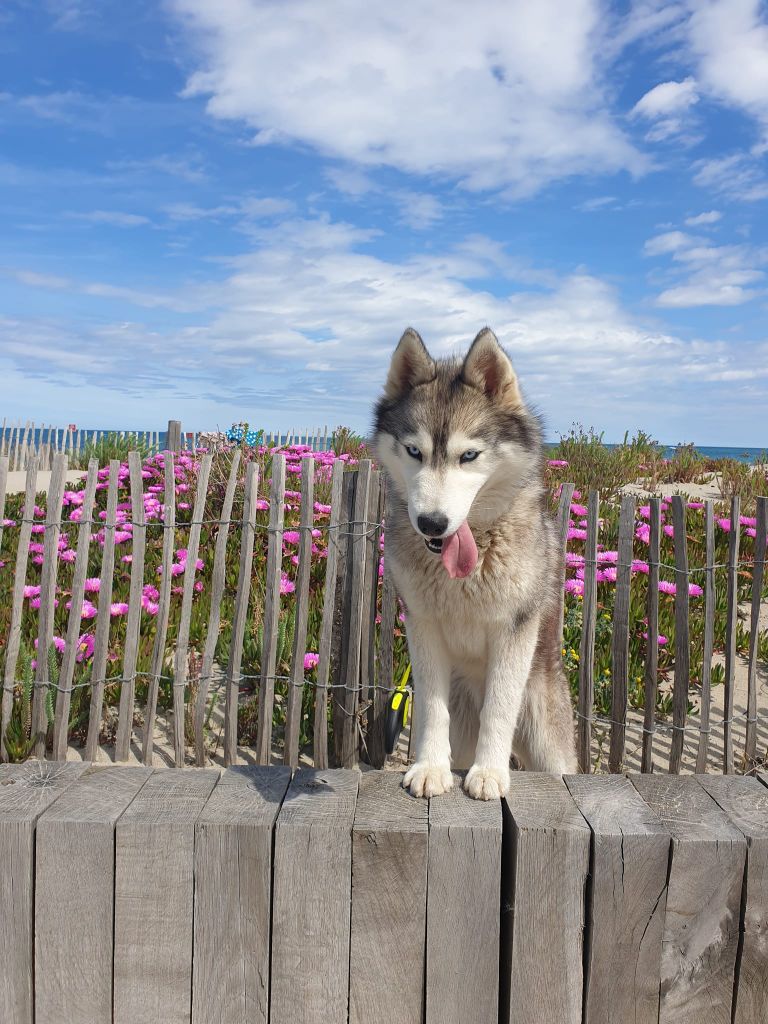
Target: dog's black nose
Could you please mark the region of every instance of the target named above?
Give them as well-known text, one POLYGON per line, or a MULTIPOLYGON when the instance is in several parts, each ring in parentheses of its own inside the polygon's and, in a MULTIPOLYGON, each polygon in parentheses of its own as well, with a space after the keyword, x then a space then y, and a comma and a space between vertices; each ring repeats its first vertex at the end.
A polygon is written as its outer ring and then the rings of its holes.
POLYGON ((447 528, 448 524, 448 517, 441 513, 434 513, 430 515, 419 515, 417 518, 417 525, 420 531, 424 536, 431 537, 441 537, 447 528))

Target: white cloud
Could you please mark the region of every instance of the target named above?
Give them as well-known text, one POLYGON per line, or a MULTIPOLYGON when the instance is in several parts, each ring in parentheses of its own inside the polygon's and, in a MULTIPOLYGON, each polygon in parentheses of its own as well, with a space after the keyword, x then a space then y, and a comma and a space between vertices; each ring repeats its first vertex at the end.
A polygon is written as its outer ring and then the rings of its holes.
POLYGON ((106 224, 119 227, 136 227, 151 223, 150 219, 144 215, 106 210, 97 210, 88 212, 70 212, 65 215, 70 218, 100 224, 106 224))
POLYGON ((173 221, 217 220, 224 218, 240 217, 250 220, 267 219, 293 212, 296 206, 293 201, 274 197, 245 197, 233 202, 224 203, 214 207, 204 207, 188 202, 177 202, 164 207, 164 212, 173 221))
POLYGON ((215 117, 246 121, 255 131, 259 142, 294 141, 310 145, 323 154, 369 166, 389 165, 411 173, 445 175, 472 189, 505 189, 518 196, 530 195, 549 182, 572 174, 644 170, 648 165, 610 116, 603 82, 601 57, 604 22, 599 0, 547 0, 543 2, 480 0, 471 6, 458 0, 428 0, 420 5, 356 5, 353 17, 345 0, 331 0, 321 5, 305 0, 284 4, 238 0, 213 5, 207 0, 173 0, 172 7, 187 26, 203 67, 188 78, 185 96, 208 96, 207 110, 215 117))
MULTIPOLYGON (((679 231, 670 231, 649 239, 644 245, 644 254, 648 256, 669 255, 684 271, 688 279, 663 290, 657 297, 656 304, 661 307, 677 308, 741 305, 757 297, 762 292, 751 286, 762 284, 766 274, 759 267, 768 263, 768 251, 745 245, 711 245, 706 241, 679 231)), ((679 276, 679 271, 675 271, 671 276, 679 276)))
POLYGON ((618 201, 616 197, 609 195, 592 198, 583 202, 575 208, 583 212, 594 212, 608 208, 614 208, 618 207, 618 201))
POLYGON ((699 161, 693 165, 695 170, 694 183, 722 195, 735 199, 748 202, 755 202, 768 198, 768 178, 758 159, 748 154, 736 153, 728 156, 699 161))
POLYGON ((646 241, 644 248, 644 254, 649 256, 674 253, 688 246, 694 241, 692 237, 680 231, 669 231, 656 236, 646 241))
POLYGON ((659 84, 644 94, 632 109, 631 114, 648 119, 654 119, 675 114, 682 114, 699 101, 695 78, 689 77, 681 81, 670 81, 659 84))
POLYGON ((723 217, 719 211, 711 210, 685 219, 685 224, 692 227, 709 225, 717 222, 723 217))

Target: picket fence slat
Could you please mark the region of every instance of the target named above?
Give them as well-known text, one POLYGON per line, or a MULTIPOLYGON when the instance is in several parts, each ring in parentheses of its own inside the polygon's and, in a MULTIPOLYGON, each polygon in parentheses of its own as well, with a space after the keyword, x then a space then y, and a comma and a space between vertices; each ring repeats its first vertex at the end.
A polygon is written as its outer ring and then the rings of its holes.
POLYGON ((93 520, 94 501, 98 479, 98 460, 90 459, 83 501, 80 507, 81 515, 78 527, 78 537, 70 602, 67 632, 59 677, 59 689, 57 696, 54 720, 53 745, 53 758, 58 761, 66 761, 73 679, 81 633, 84 586, 87 575, 93 520))
POLYGON ((331 652, 340 546, 342 542, 340 535, 342 492, 344 472, 344 462, 339 459, 333 462, 331 481, 330 511, 327 532, 327 552, 322 614, 318 652, 317 683, 315 698, 313 753, 314 764, 318 768, 328 768, 327 696, 330 670, 331 652))
MULTIPOLYGON (((375 767, 384 764, 384 735, 385 713, 377 699, 383 688, 391 686, 391 677, 383 682, 378 671, 379 665, 377 657, 377 616, 381 581, 379 576, 381 531, 378 524, 382 523, 384 507, 384 478, 378 470, 374 475, 376 483, 376 496, 369 509, 369 520, 377 524, 376 529, 371 528, 369 539, 367 582, 369 604, 364 620, 367 625, 367 678, 369 686, 366 745, 368 762, 375 767)), ((383 641, 379 630, 378 645, 383 641)))
POLYGON ((635 500, 632 495, 623 495, 621 502, 618 541, 618 557, 612 640, 612 669, 611 726, 609 760, 609 770, 613 773, 622 771, 625 750, 626 718, 627 710, 629 663, 629 624, 632 551, 634 534, 635 500))
POLYGON ((188 678, 188 667, 189 639, 197 562, 200 542, 201 525, 204 514, 209 480, 213 456, 207 454, 202 457, 197 476, 195 500, 188 540, 186 564, 183 587, 181 612, 176 646, 173 687, 174 729, 174 758, 176 767, 184 767, 185 745, 185 690, 188 678))
POLYGON ((142 762, 151 767, 153 755, 154 731, 160 678, 163 669, 169 617, 172 579, 171 568, 174 551, 175 527, 175 473, 173 452, 166 450, 164 454, 164 492, 162 569, 154 643, 151 662, 142 748, 142 762))
POLYGON ((570 508, 575 488, 572 483, 562 483, 558 505, 557 520, 558 554, 560 570, 559 574, 558 607, 555 620, 559 631, 557 639, 558 649, 562 647, 564 607, 565 594, 564 587, 566 571, 565 555, 568 541, 568 531, 570 523, 570 508))
POLYGON ((2 551, 2 547, 5 513, 5 508, 9 463, 8 454, 0 455, 0 554, 2 551))
POLYGON ((293 767, 298 767, 300 729, 303 705, 304 683, 304 660, 307 644, 307 633, 309 606, 309 589, 311 568, 314 495, 314 476, 315 462, 313 458, 302 458, 301 463, 301 506, 298 555, 299 562, 296 580, 294 633, 290 676, 288 687, 284 744, 284 764, 293 767))
POLYGON ((736 653, 736 641, 738 606, 738 568, 740 533, 739 523, 740 515, 740 497, 737 495, 732 498, 729 536, 727 578, 727 606, 725 660, 725 669, 723 759, 723 774, 732 774, 734 770, 733 731, 734 694, 736 653))
POLYGON ((753 574, 748 667, 748 693, 745 750, 745 762, 747 767, 751 767, 756 760, 757 742, 757 673, 760 613, 765 565, 766 541, 768 534, 768 498, 760 496, 757 500, 756 517, 756 534, 754 544, 755 557, 753 574))
POLYGON ((584 559, 584 589, 582 607, 582 625, 579 658, 578 727, 578 760, 581 771, 587 773, 591 771, 591 747, 594 692, 594 664, 596 617, 596 585, 597 549, 599 522, 599 491, 592 490, 588 499, 587 534, 584 559))
POLYGON ((688 568, 685 504, 682 496, 674 495, 672 499, 675 569, 675 595, 674 602, 675 624, 675 661, 673 691, 673 729, 671 742, 669 768, 670 772, 676 774, 680 772, 685 735, 690 674, 689 601, 688 568))
POLYGON ((56 585, 59 561, 59 540, 61 529, 62 501, 65 483, 67 464, 66 457, 56 455, 47 493, 44 547, 41 578, 35 677, 37 685, 34 692, 32 712, 32 734, 34 738, 34 754, 40 759, 45 758, 48 723, 47 715, 49 688, 42 685, 46 682, 54 683, 50 678, 48 652, 53 640, 56 585))
POLYGON ((259 479, 259 468, 257 463, 252 461, 247 464, 246 471, 242 520, 239 571, 235 602, 230 650, 226 673, 224 756, 225 766, 229 767, 237 762, 237 737, 240 677, 241 673, 243 646, 252 582, 252 566, 257 506, 257 495, 259 479))
POLYGON ((198 767, 205 764, 205 739, 204 732, 207 704, 220 626, 221 606, 225 586, 226 568, 226 553, 233 502, 237 484, 240 461, 240 449, 235 449, 233 453, 228 480, 221 512, 215 547, 211 586, 210 608, 206 639, 200 673, 200 677, 194 712, 194 728, 195 762, 198 767))
POLYGON ((99 742, 107 661, 113 587, 117 496, 120 461, 111 459, 109 466, 109 480, 107 492, 107 505, 102 553, 98 607, 92 664, 92 686, 88 729, 85 750, 86 760, 96 761, 99 742))
POLYGON ((276 673, 280 603, 280 590, 286 470, 286 459, 282 453, 273 455, 270 494, 270 508, 263 631, 259 693, 259 705, 256 759, 258 764, 268 764, 271 757, 275 678, 276 673))
POLYGON ((360 700, 365 702, 370 700, 374 677, 371 665, 371 643, 375 635, 375 614, 371 614, 372 587, 374 578, 374 567, 378 565, 377 552, 378 530, 373 524, 379 522, 378 511, 380 492, 380 471, 374 469, 371 474, 367 508, 364 517, 368 524, 365 528, 365 566, 363 580, 360 654, 360 700))
POLYGON ((2 701, 0 705, 0 759, 7 761, 7 753, 5 740, 6 732, 12 713, 16 671, 20 649, 24 591, 29 554, 29 549, 37 483, 37 460, 32 458, 26 472, 23 517, 20 528, 14 574, 14 583, 9 630, 5 654, 5 666, 2 701))
POLYGON ((644 682, 644 725, 642 749, 641 768, 642 772, 652 772, 654 768, 653 753, 653 744, 655 735, 656 707, 658 688, 659 585, 661 524, 660 519, 660 499, 652 498, 650 502, 648 568, 649 566, 646 609, 647 625, 647 637, 644 682))
POLYGON ((706 772, 708 762, 710 726, 711 690, 711 677, 714 642, 714 623, 716 602, 715 577, 714 504, 708 499, 705 503, 705 559, 706 565, 704 579, 705 601, 704 643, 703 652, 700 709, 700 728, 696 767, 696 772, 700 774, 706 772))
POLYGON ((115 757, 117 761, 127 761, 129 756, 135 703, 136 679, 140 637, 146 542, 146 525, 141 457, 137 451, 129 453, 128 460, 130 483, 132 535, 129 604, 123 663, 123 682, 121 687, 115 757))

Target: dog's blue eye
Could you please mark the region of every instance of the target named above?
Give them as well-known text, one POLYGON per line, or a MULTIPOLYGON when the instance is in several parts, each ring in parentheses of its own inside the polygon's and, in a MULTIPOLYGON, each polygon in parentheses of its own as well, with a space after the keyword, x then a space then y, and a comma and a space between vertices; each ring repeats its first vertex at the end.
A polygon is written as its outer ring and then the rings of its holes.
POLYGON ((473 461, 477 458, 480 453, 478 450, 468 450, 463 453, 460 458, 460 463, 465 463, 473 461))
POLYGON ((413 458, 421 461, 422 455, 420 449, 414 445, 407 445, 406 448, 407 453, 413 458))

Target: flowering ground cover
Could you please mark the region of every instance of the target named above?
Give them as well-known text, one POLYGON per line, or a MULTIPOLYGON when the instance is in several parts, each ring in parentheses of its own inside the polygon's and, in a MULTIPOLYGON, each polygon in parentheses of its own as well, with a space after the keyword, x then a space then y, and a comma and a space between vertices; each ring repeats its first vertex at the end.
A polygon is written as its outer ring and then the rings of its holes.
MULTIPOLYGON (((190 638, 188 704, 194 704, 196 680, 208 626, 214 549, 233 449, 241 449, 243 480, 247 461, 257 460, 260 470, 256 536, 252 566, 251 608, 244 643, 242 673, 255 678, 260 670, 272 451, 258 443, 258 437, 246 429, 216 449, 207 495, 198 557, 193 564, 186 554, 201 453, 181 453, 175 459, 176 528, 170 615, 159 705, 172 705, 173 652, 179 624, 183 583, 187 573, 195 573, 190 638)), ((316 452, 297 446, 284 449, 287 460, 277 675, 288 674, 293 641, 294 597, 299 536, 301 459, 313 458, 316 462, 308 638, 306 646, 301 744, 311 741, 316 672, 327 553, 330 481, 333 462, 340 457, 352 472, 366 449, 348 432, 336 433, 336 451, 316 452)), ((561 451, 545 467, 554 503, 561 483, 576 478, 577 489, 571 506, 565 591, 564 661, 574 694, 577 688, 586 529, 586 494, 582 481, 595 474, 581 451, 575 468, 561 451)), ((18 760, 29 754, 29 700, 36 657, 46 496, 37 495, 25 583, 20 652, 14 688, 14 710, 6 741, 10 756, 18 760)), ((120 464, 114 578, 109 598, 110 624, 102 743, 114 739, 128 609, 133 530, 127 462, 120 464)), ((163 455, 144 458, 142 471, 147 538, 137 673, 137 715, 143 712, 159 605, 164 515, 163 455)), ((602 503, 597 576, 598 609, 595 654, 595 711, 610 710, 611 658, 610 645, 617 558, 618 504, 602 503)), ((105 596, 100 576, 104 527, 94 528, 91 541, 70 715, 70 736, 82 741, 87 726, 95 617, 105 596)), ((77 528, 82 515, 84 481, 66 491, 63 501, 53 645, 47 654, 47 678, 56 682, 70 611, 77 528)), ((648 508, 639 501, 635 523, 630 620, 630 704, 643 707, 642 683, 647 643, 646 623, 648 508)), ((695 707, 701 676, 704 618, 704 515, 702 502, 689 502, 687 512, 691 615, 691 708, 695 707)), ((21 494, 7 498, 0 564, 0 674, 10 625, 13 578, 24 500, 21 494)), ((669 713, 672 699, 664 685, 674 666, 674 572, 662 568, 659 590, 659 715, 669 713)), ((236 493, 226 559, 226 581, 216 659, 223 668, 228 656, 238 575, 243 486, 236 493)), ((754 501, 749 493, 743 506, 739 579, 741 600, 751 593, 755 538, 754 501)), ((245 678, 238 733, 245 744, 254 741, 257 715, 256 680, 245 678)), ((716 570, 715 650, 724 646, 726 607, 725 568, 716 570)), ((717 508, 716 563, 726 563, 730 524, 725 503, 717 508)), ((663 502, 662 563, 673 564, 673 530, 667 501, 663 502)), ((398 681, 408 664, 401 615, 395 625, 395 677, 398 681)), ((285 716, 286 686, 278 681, 273 722, 275 739, 279 745, 285 716)), ((95 519, 106 519, 107 468, 100 469, 95 519)), ((737 648, 744 653, 748 646, 748 625, 738 621, 737 648)), ((768 660, 768 635, 760 638, 760 659, 768 660)), ((713 686, 723 681, 722 667, 714 666, 713 686)), ((215 685, 211 692, 211 710, 221 691, 215 685)), ((48 709, 52 716, 53 692, 49 692, 48 709)))

